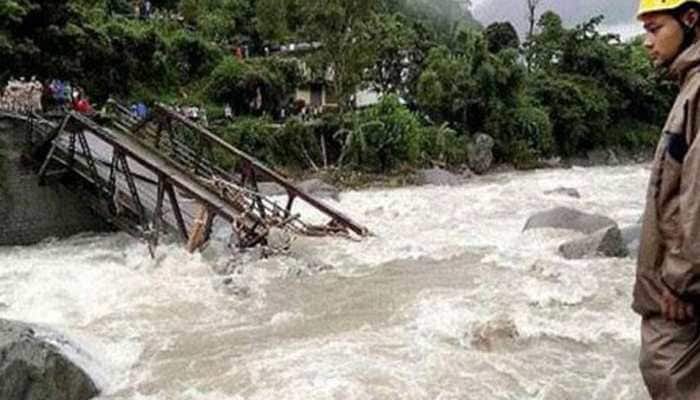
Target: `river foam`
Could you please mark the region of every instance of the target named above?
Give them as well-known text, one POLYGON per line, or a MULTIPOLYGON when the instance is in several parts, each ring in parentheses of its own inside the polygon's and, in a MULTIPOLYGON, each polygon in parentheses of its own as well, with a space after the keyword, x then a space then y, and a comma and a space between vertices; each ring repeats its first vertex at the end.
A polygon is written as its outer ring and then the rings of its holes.
MULTIPOLYGON (((70 339, 67 351, 78 343, 83 363, 104 389, 101 399, 177 400, 390 398, 401 399, 640 399, 646 397, 637 371, 638 319, 629 309, 634 271, 634 259, 565 260, 556 253, 558 245, 578 234, 559 230, 521 231, 532 213, 561 205, 610 216, 622 226, 638 222, 648 170, 637 166, 510 173, 478 178, 456 187, 423 186, 342 193, 332 204, 371 229, 374 235, 359 242, 336 238, 300 238, 293 242, 292 253, 266 260, 251 259, 232 269, 216 267, 226 252, 222 248, 190 256, 175 244, 158 247, 156 259, 149 259, 146 245, 123 234, 81 237, 24 248, 0 248, 0 317, 38 323, 70 339), (577 188, 581 199, 543 193, 561 186, 577 188)), ((312 221, 325 222, 321 216, 299 204, 296 210, 312 221)))

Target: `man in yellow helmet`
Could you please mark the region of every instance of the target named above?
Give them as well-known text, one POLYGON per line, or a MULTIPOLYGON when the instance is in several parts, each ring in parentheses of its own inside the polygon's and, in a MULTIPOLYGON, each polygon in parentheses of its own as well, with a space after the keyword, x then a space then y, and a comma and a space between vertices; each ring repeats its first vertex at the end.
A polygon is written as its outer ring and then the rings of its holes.
POLYGON ((646 31, 645 47, 657 67, 664 68, 680 84, 680 91, 663 129, 653 164, 644 213, 634 294, 633 309, 642 316, 640 368, 651 397, 655 400, 700 400, 700 319, 695 311, 700 311, 700 140, 696 138, 700 125, 700 45, 699 40, 700 0, 641 0, 638 16, 646 31))

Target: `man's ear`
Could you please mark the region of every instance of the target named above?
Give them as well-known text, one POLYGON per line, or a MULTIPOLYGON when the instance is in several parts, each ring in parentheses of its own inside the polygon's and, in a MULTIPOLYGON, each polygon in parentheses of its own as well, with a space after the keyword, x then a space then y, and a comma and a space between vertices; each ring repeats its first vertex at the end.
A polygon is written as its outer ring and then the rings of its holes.
POLYGON ((700 13, 697 9, 692 8, 685 12, 681 18, 682 22, 686 26, 690 28, 695 28, 700 20, 700 13))

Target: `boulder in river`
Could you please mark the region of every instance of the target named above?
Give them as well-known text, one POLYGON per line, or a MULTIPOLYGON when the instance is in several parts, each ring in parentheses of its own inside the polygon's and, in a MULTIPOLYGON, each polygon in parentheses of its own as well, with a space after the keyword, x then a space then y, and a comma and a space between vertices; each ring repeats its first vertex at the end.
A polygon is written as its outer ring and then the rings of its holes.
POLYGON ((590 234, 604 228, 617 225, 615 221, 605 216, 585 213, 571 208, 563 207, 558 207, 550 210, 537 213, 531 216, 527 221, 522 231, 540 228, 551 228, 571 230, 587 234, 590 234))
POLYGON ((563 164, 562 163, 561 157, 553 157, 545 159, 540 159, 540 163, 543 167, 550 168, 562 168, 563 164))
POLYGON ((640 242, 641 230, 641 224, 636 224, 628 226, 622 228, 621 231, 623 242, 627 248, 630 254, 636 256, 638 252, 640 242))
POLYGON ((574 198, 581 198, 581 196, 577 189, 573 188, 562 187, 558 187, 558 188, 551 190, 545 191, 544 194, 547 195, 562 195, 574 198))
POLYGON ((289 231, 275 227, 269 229, 267 237, 267 246, 271 252, 283 252, 289 250, 292 244, 293 238, 289 231))
POLYGON ((623 241, 622 235, 620 230, 616 225, 604 228, 586 237, 568 242, 563 244, 559 247, 559 251, 566 259, 578 259, 589 258, 598 256, 609 257, 626 257, 629 252, 623 241))
POLYGON ((18 322, 0 319, 0 399, 25 400, 88 400, 98 395, 98 389, 90 377, 79 367, 62 354, 59 348, 45 340, 38 337, 34 328, 30 325, 18 322))
POLYGON ((488 171, 493 164, 494 158, 492 150, 495 144, 494 138, 486 134, 480 133, 475 136, 474 143, 470 148, 468 156, 469 166, 474 173, 478 174, 482 174, 488 171))
POLYGON ((515 322, 508 318, 501 318, 474 324, 464 338, 469 341, 470 346, 477 350, 489 352, 502 349, 513 344, 520 336, 515 322))
POLYGON ((441 186, 453 186, 461 184, 465 182, 466 178, 464 175, 457 175, 443 169, 437 168, 430 169, 422 169, 417 172, 418 177, 421 184, 441 186))
POLYGON ((594 150, 587 153, 588 159, 592 165, 602 165, 615 166, 620 164, 618 157, 612 149, 605 150, 594 150))

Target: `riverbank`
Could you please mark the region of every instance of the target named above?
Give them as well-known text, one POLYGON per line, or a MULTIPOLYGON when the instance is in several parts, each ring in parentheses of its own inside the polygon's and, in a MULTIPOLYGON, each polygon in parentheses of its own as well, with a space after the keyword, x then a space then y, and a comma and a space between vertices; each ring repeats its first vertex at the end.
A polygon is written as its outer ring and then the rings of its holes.
MULTIPOLYGON (((433 184, 452 186, 469 180, 478 175, 474 174, 467 164, 456 167, 444 168, 444 166, 420 169, 408 167, 392 172, 381 174, 345 169, 331 168, 290 175, 290 179, 296 182, 303 182, 317 179, 336 188, 340 191, 353 190, 361 190, 373 188, 395 188, 433 184)), ((483 176, 491 176, 505 173, 559 169, 569 169, 575 167, 589 168, 599 166, 628 166, 647 163, 653 161, 654 151, 653 147, 645 150, 630 151, 621 149, 591 152, 585 157, 581 156, 563 159, 559 157, 539 160, 535 168, 519 169, 510 163, 495 163, 483 176)))

